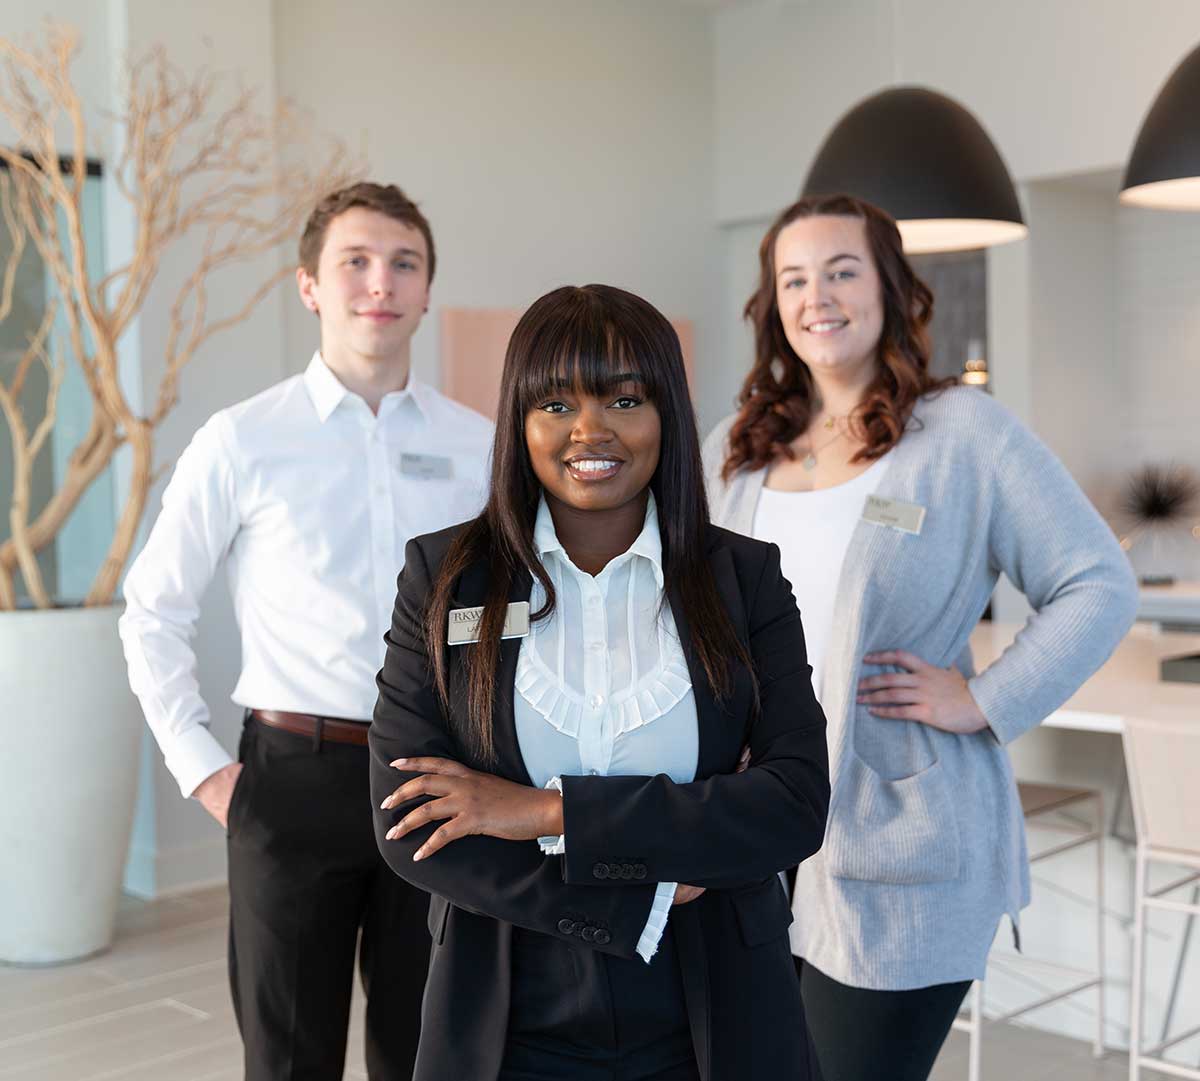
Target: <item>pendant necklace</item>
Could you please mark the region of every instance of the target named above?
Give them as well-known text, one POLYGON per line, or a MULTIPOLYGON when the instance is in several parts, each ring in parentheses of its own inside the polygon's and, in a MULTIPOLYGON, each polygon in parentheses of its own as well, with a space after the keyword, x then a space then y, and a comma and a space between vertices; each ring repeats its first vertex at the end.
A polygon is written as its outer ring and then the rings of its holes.
MULTIPOLYGON (((810 447, 807 453, 801 460, 801 464, 806 472, 812 472, 818 464, 817 453, 826 449, 839 439, 843 433, 839 430, 834 436, 819 446, 814 445, 810 447)), ((833 429, 837 421, 847 418, 830 416, 826 418, 822 426, 827 430, 833 429)))

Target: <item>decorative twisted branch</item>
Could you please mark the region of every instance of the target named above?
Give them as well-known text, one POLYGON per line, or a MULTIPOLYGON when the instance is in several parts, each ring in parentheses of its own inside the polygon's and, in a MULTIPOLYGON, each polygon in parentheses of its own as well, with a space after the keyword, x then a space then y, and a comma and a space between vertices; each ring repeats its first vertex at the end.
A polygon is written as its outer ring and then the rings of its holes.
MULTIPOLYGON (((108 174, 132 207, 135 227, 132 256, 94 280, 89 268, 83 206, 88 144, 84 107, 70 76, 80 37, 74 28, 51 24, 40 47, 28 47, 0 37, 0 114, 17 136, 13 147, 0 146, 3 215, 12 243, 0 277, 0 321, 10 316, 17 266, 30 240, 47 268, 70 361, 78 365, 94 404, 88 432, 71 453, 58 488, 34 514, 28 488, 15 483, 9 518, 11 534, 0 546, 0 609, 15 607, 17 569, 34 604, 48 608, 52 599, 37 573, 36 554, 54 540, 87 490, 124 444, 131 450, 131 482, 106 555, 84 603, 109 604, 133 547, 152 483, 155 431, 177 403, 182 372, 203 345, 245 319, 292 268, 285 266, 266 274, 241 305, 231 312, 211 312, 212 282, 228 269, 268 255, 295 238, 314 199, 355 179, 362 169, 340 141, 316 136, 308 117, 285 101, 267 118, 255 112, 253 92, 239 90, 224 107, 216 104, 222 87, 211 73, 186 76, 170 64, 162 48, 152 48, 129 65, 123 99, 114 122, 118 155, 108 174), (134 411, 120 383, 118 343, 143 307, 166 256, 187 241, 202 253, 170 303, 163 372, 153 407, 145 417, 134 411), (55 133, 69 132, 65 149, 55 133)), ((17 366, 26 373, 35 362, 46 366, 50 387, 41 420, 29 422, 10 383, 0 394, 0 402, 17 460, 28 470, 52 429, 63 368, 47 345, 54 319, 48 314, 17 366)))

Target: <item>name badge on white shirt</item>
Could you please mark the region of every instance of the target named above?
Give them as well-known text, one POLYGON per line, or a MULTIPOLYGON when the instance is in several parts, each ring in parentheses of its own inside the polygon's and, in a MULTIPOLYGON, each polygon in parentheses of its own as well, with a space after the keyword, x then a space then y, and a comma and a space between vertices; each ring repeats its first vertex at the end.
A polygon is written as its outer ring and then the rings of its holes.
POLYGON ((927 508, 920 505, 877 495, 867 495, 862 516, 863 520, 879 525, 886 526, 908 534, 920 535, 927 508))
MULTIPOLYGON (((448 618, 448 645, 475 643, 479 640, 479 626, 484 610, 483 606, 450 610, 448 618)), ((528 601, 509 603, 501 637, 505 639, 524 637, 529 634, 530 624, 530 606, 528 601)))
POLYGON ((450 479, 453 474, 453 466, 452 459, 444 456, 410 453, 405 452, 400 454, 400 470, 405 475, 425 480, 440 479, 450 479))

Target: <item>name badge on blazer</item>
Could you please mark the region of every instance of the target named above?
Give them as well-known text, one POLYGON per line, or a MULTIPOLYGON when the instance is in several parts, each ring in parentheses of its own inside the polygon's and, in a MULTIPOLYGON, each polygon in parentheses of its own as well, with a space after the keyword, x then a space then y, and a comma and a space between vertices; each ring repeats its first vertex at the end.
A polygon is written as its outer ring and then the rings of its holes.
MULTIPOLYGON (((479 641, 479 626, 484 610, 483 606, 451 610, 448 617, 448 644, 453 645, 473 643, 479 641)), ((501 637, 505 639, 524 637, 529 634, 530 624, 530 606, 528 601, 508 603, 501 637)))
POLYGON ((451 458, 443 456, 411 453, 400 453, 400 469, 402 474, 419 479, 429 480, 440 479, 451 479, 453 472, 453 463, 451 458))
POLYGON ((862 516, 863 520, 879 525, 886 526, 911 535, 920 535, 927 509, 921 505, 876 495, 870 495, 866 498, 862 516))

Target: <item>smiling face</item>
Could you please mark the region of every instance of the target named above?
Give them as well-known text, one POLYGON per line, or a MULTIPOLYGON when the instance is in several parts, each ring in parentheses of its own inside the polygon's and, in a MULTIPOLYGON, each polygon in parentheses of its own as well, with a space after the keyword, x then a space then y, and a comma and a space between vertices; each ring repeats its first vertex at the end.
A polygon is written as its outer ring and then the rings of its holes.
POLYGON ((409 342, 429 303, 428 251, 422 232, 383 213, 356 206, 338 215, 328 225, 315 276, 301 268, 297 275, 301 298, 307 307, 320 315, 322 351, 327 361, 346 352, 367 360, 384 362, 400 357, 407 363, 409 342))
POLYGON ((524 429, 530 462, 553 512, 556 503, 573 510, 588 511, 616 510, 643 496, 658 466, 661 443, 661 419, 655 404, 647 398, 640 381, 630 373, 618 373, 603 394, 590 393, 581 388, 559 389, 543 397, 526 415, 524 429))
POLYGON ((785 335, 793 350, 818 378, 824 373, 845 380, 868 379, 876 364, 884 317, 881 280, 869 248, 864 221, 848 216, 820 215, 796 219, 779 233, 774 250, 776 300, 785 335))

